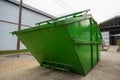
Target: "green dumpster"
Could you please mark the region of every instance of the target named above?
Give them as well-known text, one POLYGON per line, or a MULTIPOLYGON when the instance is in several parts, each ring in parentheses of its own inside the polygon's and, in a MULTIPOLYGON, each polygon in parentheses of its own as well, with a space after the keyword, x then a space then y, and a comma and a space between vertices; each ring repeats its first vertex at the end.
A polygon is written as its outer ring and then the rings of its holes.
POLYGON ((26 29, 12 32, 12 34, 15 34, 28 49, 40 64, 42 66, 43 66, 55 69, 67 71, 77 73, 84 75, 85 75, 97 64, 100 59, 101 37, 102 39, 101 34, 99 28, 96 22, 92 17, 90 14, 87 14, 88 10, 84 10, 86 11, 82 11, 68 15, 64 16, 54 19, 38 23, 36 23, 36 25, 37 26, 26 29))

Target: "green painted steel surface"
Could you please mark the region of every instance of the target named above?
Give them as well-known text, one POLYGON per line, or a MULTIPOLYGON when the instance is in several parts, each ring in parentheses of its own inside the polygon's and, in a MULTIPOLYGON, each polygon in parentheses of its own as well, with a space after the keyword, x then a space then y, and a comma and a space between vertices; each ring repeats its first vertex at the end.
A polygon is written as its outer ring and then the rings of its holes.
POLYGON ((86 75, 97 63, 100 59, 100 55, 101 39, 101 34, 99 28, 94 20, 91 15, 84 14, 84 15, 80 13, 86 12, 84 11, 81 12, 72 14, 62 17, 56 19, 43 22, 39 23, 36 24, 36 27, 34 27, 18 31, 12 32, 12 34, 16 34, 18 37, 22 42, 29 50, 37 60, 40 64, 41 66, 45 66, 56 69, 73 72, 83 74, 81 75, 86 75))

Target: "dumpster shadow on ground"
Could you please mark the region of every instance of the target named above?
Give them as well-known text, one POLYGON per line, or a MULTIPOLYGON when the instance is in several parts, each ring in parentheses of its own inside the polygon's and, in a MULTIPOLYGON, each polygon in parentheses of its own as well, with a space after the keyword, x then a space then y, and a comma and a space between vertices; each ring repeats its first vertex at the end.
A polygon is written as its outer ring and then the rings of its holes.
POLYGON ((38 66, 31 68, 24 71, 25 72, 21 74, 24 75, 25 77, 25 75, 31 79, 28 80, 77 80, 82 78, 85 76, 81 76, 83 75, 73 73, 61 71, 52 69, 39 66, 38 66))

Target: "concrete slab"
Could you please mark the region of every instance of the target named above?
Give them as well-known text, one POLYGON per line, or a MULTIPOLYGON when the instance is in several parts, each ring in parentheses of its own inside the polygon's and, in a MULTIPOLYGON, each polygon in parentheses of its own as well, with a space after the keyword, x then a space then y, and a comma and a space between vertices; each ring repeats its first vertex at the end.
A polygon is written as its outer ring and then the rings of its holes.
POLYGON ((107 50, 111 52, 113 52, 111 51, 116 52, 118 50, 118 46, 116 45, 110 45, 109 49, 107 50))
POLYGON ((59 71, 43 67, 39 66, 39 64, 34 58, 34 57, 29 54, 23 54, 23 53, 16 56, 16 54, 8 55, 4 55, 0 56, 0 80, 120 80, 120 53, 114 52, 101 52, 101 59, 100 61, 92 70, 87 76, 84 76, 77 74, 67 72, 59 71))

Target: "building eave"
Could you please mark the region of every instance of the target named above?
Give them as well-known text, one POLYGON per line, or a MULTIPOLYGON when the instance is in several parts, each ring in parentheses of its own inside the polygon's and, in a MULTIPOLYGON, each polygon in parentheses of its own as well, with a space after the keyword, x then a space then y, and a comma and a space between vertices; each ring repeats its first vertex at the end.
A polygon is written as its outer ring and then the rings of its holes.
POLYGON ((98 24, 100 25, 108 22, 114 19, 119 18, 120 18, 120 15, 116 15, 118 16, 115 16, 102 22, 98 24))
MULTIPOLYGON (((56 18, 56 17, 47 13, 35 8, 23 3, 23 6, 22 7, 32 11, 45 16, 52 19, 56 18)), ((15 5, 19 6, 20 2, 16 0, 5 0, 7 1, 14 4, 15 5)))

